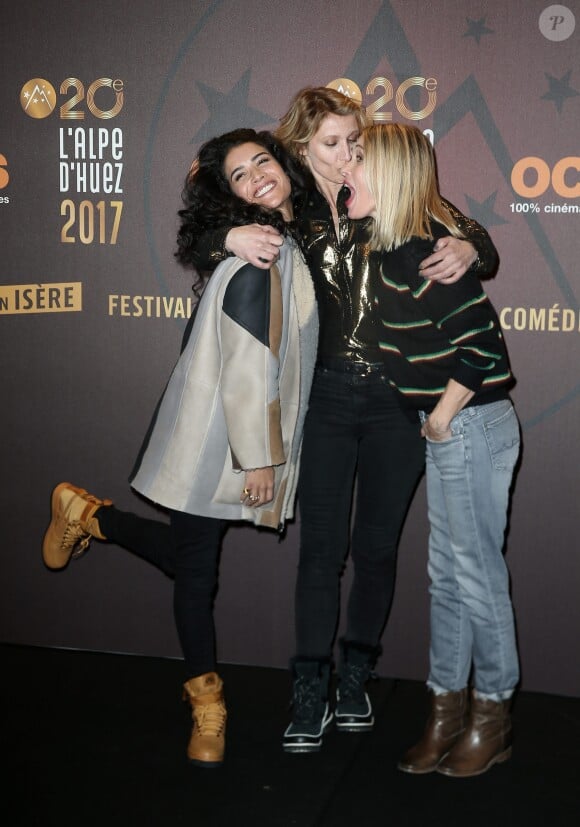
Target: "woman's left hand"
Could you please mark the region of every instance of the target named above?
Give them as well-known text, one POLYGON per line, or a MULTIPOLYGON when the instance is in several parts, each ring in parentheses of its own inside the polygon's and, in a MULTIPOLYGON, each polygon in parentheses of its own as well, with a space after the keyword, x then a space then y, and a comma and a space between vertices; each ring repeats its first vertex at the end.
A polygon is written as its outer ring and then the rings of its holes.
POLYGON ((421 435, 432 441, 439 442, 451 439, 453 435, 451 424, 454 418, 470 401, 474 395, 474 391, 461 384, 453 379, 449 379, 446 388, 421 428, 421 435))
POLYGON ((246 506, 251 507, 257 507, 265 504, 271 501, 274 496, 274 470, 272 466, 250 470, 245 472, 245 484, 239 500, 246 506))
POLYGON ((419 273, 424 278, 440 282, 444 284, 452 284, 459 280, 477 259, 478 253, 474 246, 468 241, 449 236, 438 239, 434 247, 434 253, 422 261, 419 267, 419 273))
POLYGON ((431 441, 438 442, 444 441, 450 439, 452 436, 451 428, 447 425, 437 423, 431 421, 431 417, 429 417, 422 426, 421 431, 421 435, 431 441))

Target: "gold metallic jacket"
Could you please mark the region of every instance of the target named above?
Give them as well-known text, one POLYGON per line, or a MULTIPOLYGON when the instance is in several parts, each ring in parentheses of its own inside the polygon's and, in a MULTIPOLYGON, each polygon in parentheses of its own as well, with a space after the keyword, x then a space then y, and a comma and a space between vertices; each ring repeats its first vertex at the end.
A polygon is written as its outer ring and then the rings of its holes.
MULTIPOLYGON (((378 337, 374 327, 373 267, 378 269, 380 254, 370 250, 366 238, 369 219, 349 220, 344 203, 349 191, 343 187, 338 198, 339 231, 337 236, 329 207, 324 197, 316 189, 310 192, 295 204, 297 238, 302 248, 314 282, 319 310, 320 329, 318 359, 321 364, 334 362, 338 359, 365 364, 382 362, 382 358, 377 343, 378 337)), ((475 221, 466 217, 448 202, 445 202, 464 236, 473 244, 479 254, 474 266, 479 276, 490 274, 497 264, 497 252, 486 231, 475 221)))

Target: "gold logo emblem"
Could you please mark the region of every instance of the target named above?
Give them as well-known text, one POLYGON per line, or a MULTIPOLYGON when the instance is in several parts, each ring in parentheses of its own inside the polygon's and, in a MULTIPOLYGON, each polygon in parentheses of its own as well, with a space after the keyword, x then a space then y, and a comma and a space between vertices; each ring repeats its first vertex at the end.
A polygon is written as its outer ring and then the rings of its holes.
POLYGON ((358 85, 353 81, 347 78, 338 78, 326 84, 328 88, 332 88, 350 98, 360 104, 362 101, 362 94, 358 85))
POLYGON ((35 78, 28 81, 22 88, 20 95, 20 103, 25 113, 31 117, 37 119, 41 119, 45 118, 51 114, 56 104, 56 93, 54 87, 47 80, 40 78, 35 78))

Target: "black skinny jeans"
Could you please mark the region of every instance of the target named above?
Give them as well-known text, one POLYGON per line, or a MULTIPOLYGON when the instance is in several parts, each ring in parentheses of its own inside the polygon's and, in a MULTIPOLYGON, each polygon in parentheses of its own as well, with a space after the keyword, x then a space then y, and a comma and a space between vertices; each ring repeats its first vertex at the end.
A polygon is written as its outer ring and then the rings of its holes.
POLYGON ((97 516, 101 531, 106 538, 151 563, 174 579, 174 613, 177 631, 185 661, 187 678, 195 677, 216 670, 215 629, 213 615, 213 603, 217 586, 220 544, 226 523, 220 520, 171 511, 169 524, 144 518, 111 506, 99 509, 97 516))
POLYGON ((378 645, 393 597, 397 545, 406 513, 426 459, 419 421, 414 423, 406 416, 386 379, 377 371, 364 375, 317 368, 305 424, 298 491, 301 525, 301 544, 296 593, 296 627, 297 657, 330 657, 339 617, 340 580, 349 544, 350 516, 355 476, 357 480, 355 511, 351 545, 354 578, 348 601, 346 640, 372 646, 378 645))

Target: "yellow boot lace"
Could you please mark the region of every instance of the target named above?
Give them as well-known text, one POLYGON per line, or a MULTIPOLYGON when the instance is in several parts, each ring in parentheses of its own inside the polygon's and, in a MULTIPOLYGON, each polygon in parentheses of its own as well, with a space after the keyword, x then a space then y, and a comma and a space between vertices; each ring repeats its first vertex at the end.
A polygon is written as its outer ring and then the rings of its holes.
POLYGON ((78 521, 74 521, 68 523, 64 532, 61 544, 61 550, 67 553, 72 549, 71 558, 76 559, 85 553, 92 539, 91 535, 86 532, 78 521))
POLYGON ((217 702, 202 706, 195 706, 194 710, 195 733, 200 737, 205 736, 218 737, 222 735, 225 729, 226 717, 226 710, 223 703, 217 702))

